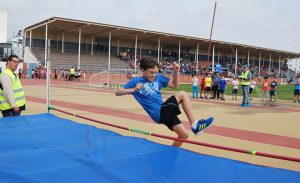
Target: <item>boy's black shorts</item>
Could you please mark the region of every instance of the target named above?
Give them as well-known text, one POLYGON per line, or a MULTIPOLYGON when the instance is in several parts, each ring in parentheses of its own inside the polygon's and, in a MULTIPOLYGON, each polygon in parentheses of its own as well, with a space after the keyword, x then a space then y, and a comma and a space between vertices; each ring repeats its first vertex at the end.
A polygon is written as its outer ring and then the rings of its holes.
POLYGON ((164 102, 161 107, 160 116, 160 120, 159 122, 166 125, 169 129, 173 131, 173 126, 180 124, 181 124, 181 122, 177 116, 177 115, 181 114, 181 112, 179 108, 178 103, 175 96, 173 95, 164 102))

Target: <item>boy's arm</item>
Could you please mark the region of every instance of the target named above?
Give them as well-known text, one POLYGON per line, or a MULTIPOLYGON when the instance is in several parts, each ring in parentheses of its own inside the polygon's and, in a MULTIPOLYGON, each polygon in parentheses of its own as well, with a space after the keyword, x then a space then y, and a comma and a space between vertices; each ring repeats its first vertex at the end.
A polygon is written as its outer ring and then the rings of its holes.
POLYGON ((179 64, 175 63, 174 64, 173 79, 173 81, 171 82, 169 82, 168 86, 171 88, 178 88, 179 86, 179 81, 178 83, 179 79, 179 71, 180 67, 179 64))
POLYGON ((133 88, 126 89, 124 88, 118 88, 115 93, 116 96, 119 96, 129 94, 136 92, 143 87, 143 84, 139 83, 133 88))

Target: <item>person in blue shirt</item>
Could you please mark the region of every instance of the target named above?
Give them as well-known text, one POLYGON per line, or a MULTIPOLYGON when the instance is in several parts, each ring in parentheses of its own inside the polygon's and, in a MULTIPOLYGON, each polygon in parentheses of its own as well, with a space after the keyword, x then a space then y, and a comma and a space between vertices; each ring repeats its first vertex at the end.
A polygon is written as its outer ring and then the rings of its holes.
MULTIPOLYGON (((214 119, 212 117, 206 118, 208 119, 196 120, 192 111, 192 106, 188 95, 185 91, 181 91, 172 96, 163 103, 161 92, 160 90, 165 87, 178 88, 179 71, 180 67, 177 63, 174 63, 173 81, 168 78, 158 73, 159 69, 159 64, 150 57, 143 57, 140 62, 140 68, 142 72, 142 77, 136 77, 131 80, 121 88, 117 89, 115 93, 117 97, 118 96, 128 94, 132 94, 137 101, 149 115, 156 123, 166 125, 169 129, 173 131, 177 134, 179 138, 187 139, 189 134, 177 116, 182 113, 181 112, 178 105, 182 104, 183 109, 189 121, 192 126, 191 129, 197 136, 211 125, 214 119)), ((178 141, 174 141, 172 145, 177 147, 181 146, 183 142, 178 141)))
POLYGON ((299 104, 300 102, 300 75, 296 76, 296 77, 294 81, 294 103, 298 101, 299 104))
POLYGON ((219 99, 220 92, 219 87, 219 83, 221 79, 219 72, 216 72, 213 77, 212 79, 213 79, 212 89, 213 91, 213 97, 211 98, 215 99, 219 99))
POLYGON ((226 100, 225 99, 224 95, 226 90, 227 84, 226 80, 225 79, 223 74, 221 74, 221 79, 219 83, 219 88, 221 97, 220 95, 220 99, 222 100, 226 100))

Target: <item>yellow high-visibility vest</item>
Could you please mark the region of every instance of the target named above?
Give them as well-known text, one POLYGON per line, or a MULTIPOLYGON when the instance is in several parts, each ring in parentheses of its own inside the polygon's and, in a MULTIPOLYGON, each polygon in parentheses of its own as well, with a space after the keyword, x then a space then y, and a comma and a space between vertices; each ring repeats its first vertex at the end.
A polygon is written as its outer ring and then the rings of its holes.
MULTIPOLYGON (((10 77, 12 81, 12 87, 13 85, 12 91, 13 89, 13 95, 16 102, 16 105, 20 107, 25 105, 25 96, 24 91, 21 84, 19 77, 12 72, 11 70, 7 69, 3 71, 0 76, 1 78, 3 75, 4 74, 8 74, 10 77)), ((4 94, 3 88, 2 90, 0 87, 0 110, 7 110, 13 108, 9 102, 8 101, 4 94)))
POLYGON ((70 74, 74 75, 75 71, 75 69, 73 68, 70 69, 70 74))
POLYGON ((248 78, 249 71, 245 71, 247 72, 243 72, 242 75, 242 79, 240 84, 243 85, 250 85, 251 80, 250 82, 250 80, 246 80, 244 79, 248 78))

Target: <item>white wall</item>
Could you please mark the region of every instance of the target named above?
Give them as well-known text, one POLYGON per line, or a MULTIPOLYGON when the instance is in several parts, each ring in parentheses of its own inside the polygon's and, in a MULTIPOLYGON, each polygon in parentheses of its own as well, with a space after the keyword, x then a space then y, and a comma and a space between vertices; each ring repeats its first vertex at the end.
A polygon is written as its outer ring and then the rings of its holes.
POLYGON ((0 43, 6 43, 7 41, 7 12, 3 11, 0 10, 0 43))

